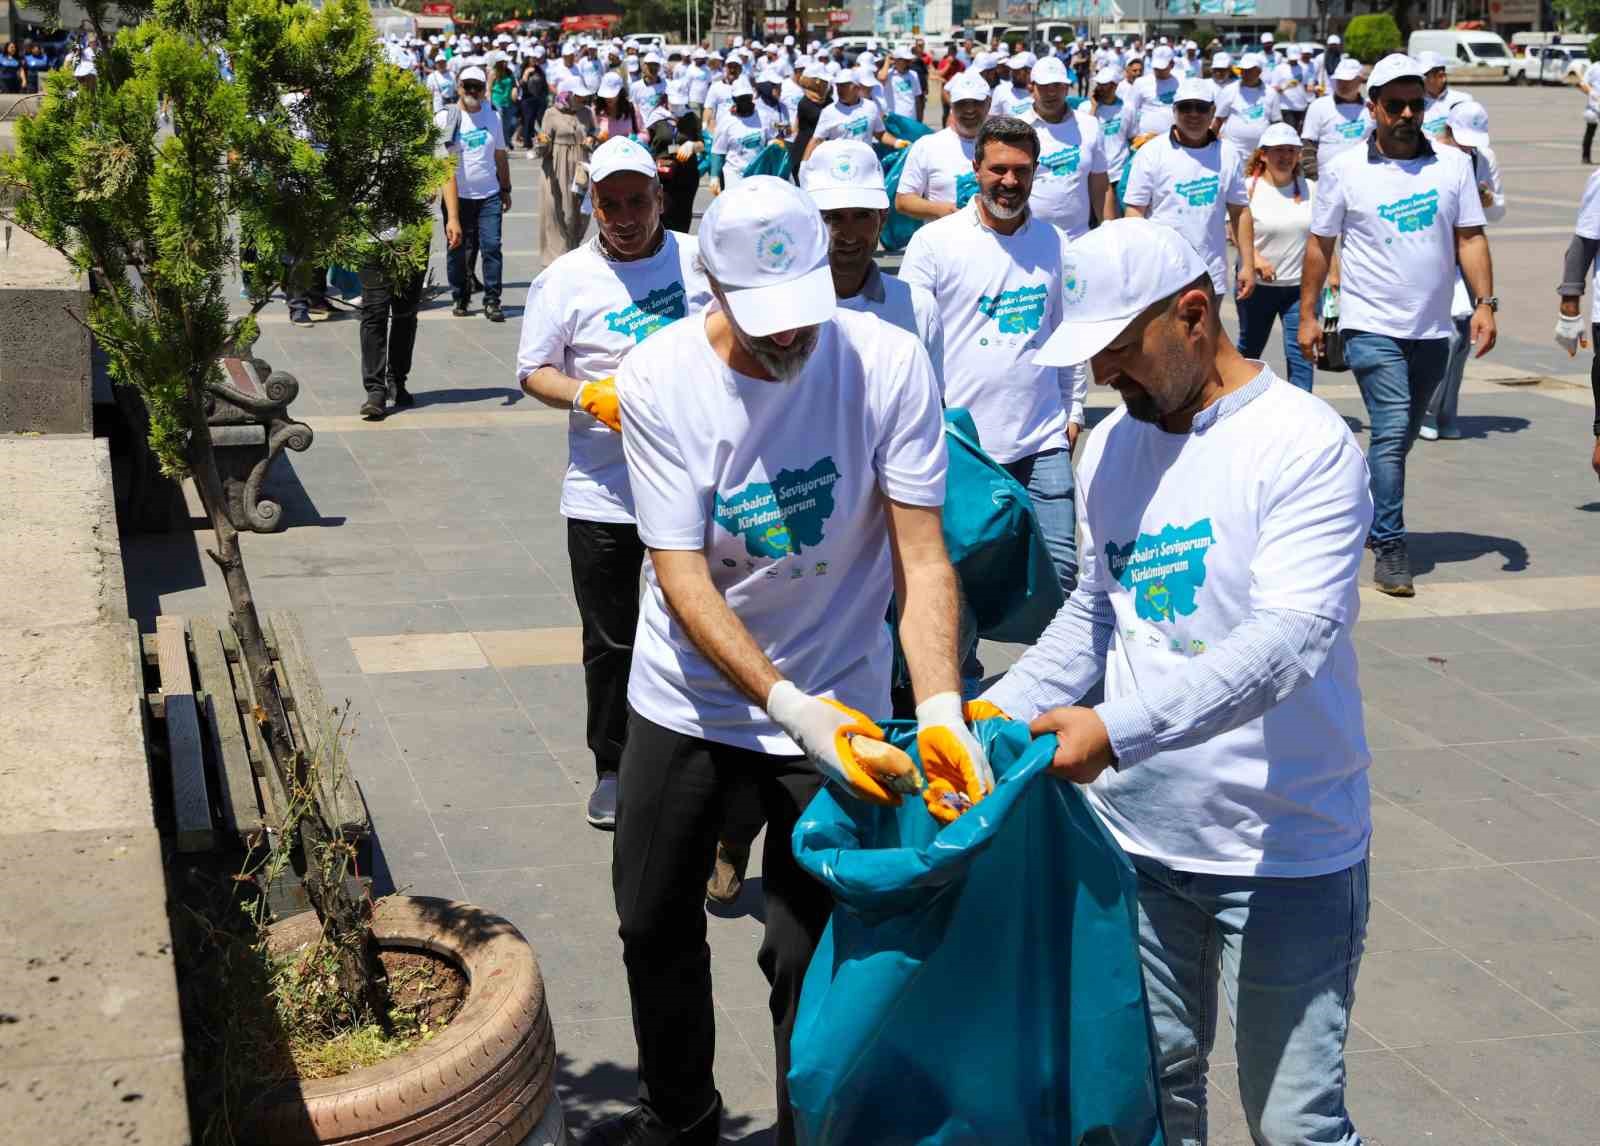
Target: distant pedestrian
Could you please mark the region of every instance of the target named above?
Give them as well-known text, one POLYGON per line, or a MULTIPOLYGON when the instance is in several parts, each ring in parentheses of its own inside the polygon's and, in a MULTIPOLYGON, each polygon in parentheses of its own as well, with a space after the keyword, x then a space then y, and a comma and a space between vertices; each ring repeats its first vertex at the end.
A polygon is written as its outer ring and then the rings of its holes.
POLYGON ((492 323, 505 321, 500 305, 503 261, 501 236, 503 213, 510 208, 512 196, 507 147, 500 114, 486 102, 487 79, 482 68, 475 65, 464 68, 458 77, 459 103, 436 115, 447 153, 457 160, 450 178, 455 182, 464 242, 447 253, 448 276, 454 299, 453 315, 467 316, 472 292, 473 251, 482 256, 483 314, 492 323))
POLYGON ((1592 430, 1595 440, 1591 461, 1594 472, 1600 477, 1600 263, 1600 171, 1589 176, 1582 198, 1574 234, 1566 253, 1561 283, 1558 288, 1560 303, 1555 334, 1556 343, 1574 357, 1580 346, 1592 346, 1597 350, 1591 359, 1590 371, 1595 410, 1592 430), (1581 303, 1585 278, 1594 270, 1591 300, 1591 326, 1587 331, 1582 320, 1581 303))
POLYGON ((1258 282, 1253 292, 1236 302, 1239 321, 1238 352, 1251 361, 1261 355, 1269 339, 1274 321, 1281 319, 1288 381, 1302 390, 1311 391, 1315 369, 1299 350, 1298 335, 1301 272, 1312 216, 1315 185, 1300 172, 1300 140, 1293 127, 1280 122, 1267 128, 1245 171, 1255 250, 1254 267, 1258 282))
POLYGON ((1373 119, 1362 93, 1362 64, 1353 57, 1345 57, 1331 71, 1332 90, 1311 103, 1300 129, 1302 144, 1302 166, 1308 179, 1317 179, 1320 164, 1327 162, 1345 149, 1364 144, 1372 131, 1373 119))
POLYGON ((1583 115, 1585 125, 1581 148, 1582 162, 1586 165, 1592 165, 1592 147, 1597 127, 1600 123, 1600 61, 1594 61, 1586 68, 1578 85, 1586 100, 1583 115))
POLYGON ((521 104, 520 109, 523 142, 531 159, 536 157, 535 140, 549 104, 550 88, 543 64, 543 53, 541 49, 525 62, 520 81, 521 104))
POLYGON ((561 83, 554 105, 547 111, 542 131, 535 139, 535 149, 542 166, 542 195, 540 205, 540 267, 548 266, 563 254, 578 247, 582 242, 588 226, 588 218, 582 211, 583 188, 578 185, 579 171, 596 142, 596 126, 587 102, 590 93, 581 77, 573 74, 561 83))

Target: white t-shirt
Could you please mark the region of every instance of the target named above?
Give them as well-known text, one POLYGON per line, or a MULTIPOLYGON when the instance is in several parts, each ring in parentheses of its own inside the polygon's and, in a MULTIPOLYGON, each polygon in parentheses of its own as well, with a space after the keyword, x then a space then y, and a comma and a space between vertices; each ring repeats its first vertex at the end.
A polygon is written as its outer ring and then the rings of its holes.
POLYGON ((1311 232, 1322 237, 1344 236, 1341 251, 1340 325, 1346 329, 1382 334, 1401 339, 1443 339, 1452 335, 1451 296, 1457 272, 1455 229, 1486 224, 1470 162, 1460 150, 1442 145, 1411 160, 1369 159, 1369 146, 1347 149, 1328 164, 1321 164, 1311 232))
MULTIPOLYGON (((1583 192, 1574 233, 1583 238, 1600 240, 1600 170, 1590 175, 1583 192)), ((1597 252, 1592 274, 1590 310, 1591 322, 1597 321, 1593 316, 1600 315, 1600 252, 1597 252)))
MULTIPOLYGON (((661 249, 648 258, 620 263, 605 258, 596 238, 559 257, 533 281, 525 308, 518 353, 517 375, 520 379, 547 365, 584 382, 614 376, 625 357, 651 334, 707 307, 712 298, 705 278, 692 268, 699 245, 694 237, 667 231, 661 249)), ((563 483, 560 511, 566 517, 603 522, 632 522, 633 515, 620 435, 586 413, 573 410, 568 423, 569 463, 563 483)))
POLYGON ((447 70, 443 72, 429 72, 425 78, 425 85, 432 95, 433 111, 437 113, 443 110, 447 103, 456 97, 456 85, 454 77, 447 70))
POLYGON ((1028 87, 1019 87, 1012 81, 1004 80, 992 91, 989 117, 1005 116, 1022 117, 1033 110, 1033 97, 1028 87))
POLYGON ((446 153, 457 157, 457 190, 460 198, 478 200, 499 196, 500 188, 495 155, 507 149, 500 114, 485 100, 477 112, 469 112, 460 104, 437 111, 434 122, 443 132, 451 115, 459 112, 459 123, 454 139, 444 139, 446 153))
POLYGON ((900 115, 913 120, 917 118, 916 101, 923 93, 920 77, 915 70, 908 70, 903 73, 892 69, 888 81, 889 113, 900 115))
POLYGON ((677 74, 666 80, 666 100, 668 109, 675 116, 680 115, 688 109, 691 80, 680 70, 677 74))
MULTIPOLYGON (((755 380, 731 371, 709 345, 702 319, 674 325, 651 343, 650 354, 629 356, 618 378, 624 445, 641 538, 649 548, 705 552, 714 586, 779 671, 808 694, 830 697, 878 718, 889 712, 891 640, 884 618, 894 586, 884 498, 915 506, 942 506, 947 461, 938 391, 927 355, 915 338, 873 317, 844 309, 820 327, 818 343, 799 379, 787 384, 755 380)), ((773 754, 797 754, 793 742, 699 653, 668 609, 651 562, 645 562, 646 583, 629 682, 629 704, 644 718, 677 732, 773 754)))
POLYGON ((1120 182, 1129 152, 1133 121, 1127 103, 1120 99, 1110 104, 1096 104, 1093 110, 1100 125, 1103 147, 1106 157, 1108 177, 1112 183, 1120 182))
POLYGON ((1313 142, 1317 148, 1317 161, 1319 166, 1347 148, 1364 143, 1373 130, 1373 121, 1364 101, 1339 102, 1331 94, 1317 98, 1311 103, 1301 128, 1301 139, 1313 142))
POLYGON ((1027 118, 1040 139, 1040 154, 1029 201, 1030 210, 1040 219, 1061 228, 1073 239, 1088 233, 1091 215, 1088 175, 1107 173, 1107 160, 1098 121, 1095 117, 1068 109, 1060 123, 1051 124, 1031 112, 1027 118))
POLYGON ((813 138, 819 142, 834 139, 850 139, 871 144, 885 131, 884 123, 878 104, 870 99, 862 98, 855 104, 847 107, 836 100, 825 107, 819 115, 813 138))
POLYGON ((709 84, 704 97, 703 108, 705 116, 715 122, 721 119, 725 110, 732 106, 732 84, 724 79, 717 79, 709 84))
POLYGON ((1254 232, 1254 245, 1258 255, 1270 262, 1276 273, 1270 285, 1281 286, 1297 285, 1300 281, 1313 210, 1316 182, 1302 178, 1284 188, 1277 187, 1267 175, 1247 179, 1254 232), (1295 198, 1297 187, 1300 199, 1295 198))
POLYGON ((838 299, 838 307, 873 314, 890 324, 917 336, 927 351, 942 397, 944 349, 943 327, 936 302, 927 291, 910 285, 893 276, 884 274, 874 263, 869 270, 867 279, 860 291, 851 297, 838 299))
POLYGON ((574 66, 574 71, 582 77, 587 87, 592 90, 598 88, 599 82, 606 69, 598 58, 593 56, 584 56, 579 58, 574 66))
POLYGON ((1358 576, 1372 509, 1368 473, 1361 451, 1340 416, 1324 402, 1273 376, 1265 390, 1198 433, 1172 434, 1117 410, 1091 434, 1078 465, 1079 590, 1108 594, 1118 620, 1107 659, 1107 701, 1160 689, 1205 651, 1221 642, 1255 610, 1284 609, 1316 614, 1343 626, 1317 676, 1260 716, 1190 747, 1162 752, 1120 771, 1107 768, 1084 794, 1125 849, 1187 872, 1299 878, 1343 870, 1365 856, 1371 830, 1367 773, 1369 761, 1351 632, 1359 616, 1358 576))
POLYGON ((791 131, 798 130, 798 109, 801 102, 806 98, 804 90, 790 77, 786 77, 780 87, 779 100, 783 110, 786 123, 791 131))
POLYGON ((1278 94, 1282 110, 1301 111, 1308 107, 1313 95, 1308 85, 1314 79, 1310 71, 1301 64, 1286 62, 1280 64, 1273 70, 1270 82, 1278 94))
POLYGON ((914 140, 902 165, 898 191, 923 197, 933 202, 951 202, 962 208, 977 193, 978 183, 973 164, 974 140, 962 138, 953 128, 946 128, 914 140))
POLYGON ((1168 224, 1183 234, 1206 260, 1218 295, 1226 295, 1226 225, 1229 205, 1246 205, 1248 198, 1242 174, 1242 157, 1231 145, 1216 139, 1198 150, 1173 143, 1170 132, 1148 142, 1135 155, 1124 194, 1126 204, 1143 208, 1147 217, 1168 224))
POLYGON ((629 90, 630 99, 634 107, 641 117, 647 115, 650 110, 659 105, 666 105, 669 88, 667 81, 658 79, 653 85, 641 79, 633 82, 629 90))
POLYGON ((1174 124, 1173 105, 1180 80, 1173 74, 1162 80, 1152 73, 1140 77, 1133 86, 1130 99, 1135 125, 1133 132, 1134 136, 1169 131, 1174 124))
POLYGON ((1066 421, 1081 422, 1086 371, 1035 365, 1034 356, 1060 322, 1063 260, 1068 242, 1062 230, 1031 216, 1009 237, 992 230, 980 220, 974 203, 955 213, 927 224, 915 232, 906 251, 899 276, 904 282, 927 291, 937 302, 945 336, 944 373, 946 403, 970 411, 986 450, 996 461, 1009 462, 1065 445, 1066 421))
POLYGON ((1466 94, 1448 87, 1438 99, 1426 98, 1423 122, 1423 131, 1429 138, 1440 136, 1448 125, 1449 114, 1455 105, 1469 98, 1466 94))
POLYGON ((704 104, 711 81, 711 71, 704 66, 691 64, 684 72, 689 81, 688 94, 688 101, 692 104, 704 104))
POLYGON ((730 188, 743 180, 745 170, 762 152, 773 137, 773 119, 757 110, 744 117, 738 116, 730 106, 726 114, 719 116, 712 145, 712 154, 725 156, 722 172, 723 187, 730 188))
POLYGON ((1582 82, 1589 87, 1589 92, 1586 98, 1586 106, 1589 110, 1600 113, 1600 62, 1590 64, 1583 74, 1582 82))
POLYGON ((1281 120, 1277 91, 1265 84, 1247 88, 1236 80, 1220 90, 1215 107, 1216 118, 1225 120, 1220 133, 1222 139, 1233 145, 1243 155, 1247 156, 1253 152, 1269 124, 1281 120))

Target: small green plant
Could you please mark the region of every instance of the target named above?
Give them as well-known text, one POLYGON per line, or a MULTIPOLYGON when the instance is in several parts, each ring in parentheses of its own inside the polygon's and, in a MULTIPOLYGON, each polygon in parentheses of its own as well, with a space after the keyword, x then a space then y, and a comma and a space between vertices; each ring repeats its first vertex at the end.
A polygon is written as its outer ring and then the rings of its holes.
POLYGON ((1370 66, 1388 54, 1402 51, 1403 40, 1401 30, 1390 12, 1378 12, 1359 15, 1352 18, 1346 28, 1343 39, 1345 52, 1370 66))

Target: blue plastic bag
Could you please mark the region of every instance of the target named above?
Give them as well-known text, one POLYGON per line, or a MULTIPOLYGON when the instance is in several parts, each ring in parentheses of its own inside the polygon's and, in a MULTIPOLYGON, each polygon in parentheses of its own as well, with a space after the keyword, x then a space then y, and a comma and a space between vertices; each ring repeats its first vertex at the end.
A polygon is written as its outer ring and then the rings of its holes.
POLYGON ((745 178, 758 175, 769 175, 786 180, 790 178, 791 168, 791 152, 787 145, 773 142, 766 145, 756 158, 749 163, 742 174, 745 178))
MULTIPOLYGON (((1152 1039, 1137 950, 1136 882, 1132 866, 1074 786, 1046 776, 1055 738, 1032 741, 1021 723, 992 719, 976 728, 1000 780, 992 795, 943 830, 916 798, 896 809, 875 807, 824 788, 798 821, 791 842, 799 864, 831 889, 837 904, 807 973, 791 1046, 789 1092, 803 1146, 1078 1146, 1163 1146, 1152 1039)), ((888 737, 914 754, 915 725, 891 721, 888 737)))
MULTIPOLYGON (((880 235, 880 244, 885 251, 902 251, 923 221, 899 213, 893 207, 900 177, 909 149, 890 149, 875 143, 874 147, 880 156, 890 208, 880 235)), ((895 136, 913 142, 924 135, 931 134, 934 129, 907 117, 890 114, 885 121, 886 129, 895 136)))

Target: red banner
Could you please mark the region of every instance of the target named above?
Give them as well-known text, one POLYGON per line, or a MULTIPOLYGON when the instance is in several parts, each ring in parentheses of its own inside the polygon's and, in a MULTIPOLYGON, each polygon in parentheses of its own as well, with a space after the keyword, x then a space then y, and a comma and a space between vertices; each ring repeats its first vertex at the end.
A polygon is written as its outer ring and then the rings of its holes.
POLYGON ((422 15, 453 17, 455 11, 453 3, 445 2, 441 0, 432 0, 422 4, 421 11, 422 15))
POLYGON ((608 31, 622 20, 619 14, 588 14, 564 17, 561 22, 562 32, 603 32, 608 31))
POLYGON ((845 9, 833 9, 828 12, 828 22, 830 26, 838 27, 847 26, 851 20, 851 14, 849 10, 845 9))

